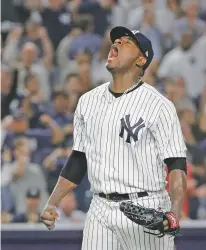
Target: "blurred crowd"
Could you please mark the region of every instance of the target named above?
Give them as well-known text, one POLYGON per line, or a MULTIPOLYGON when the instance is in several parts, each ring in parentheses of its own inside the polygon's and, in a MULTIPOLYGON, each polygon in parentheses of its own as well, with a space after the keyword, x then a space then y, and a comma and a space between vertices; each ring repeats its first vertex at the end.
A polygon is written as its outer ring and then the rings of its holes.
MULTIPOLYGON (((80 95, 112 79, 105 66, 111 44, 109 33, 110 29, 117 25, 123 25, 132 29, 139 30, 152 41, 154 52, 154 58, 152 63, 145 73, 143 80, 155 87, 175 104, 188 150, 188 191, 182 219, 206 219, 206 0, 48 0, 2 0, 1 57, 1 177, 2 223, 21 222, 39 222, 39 214, 55 185, 61 170, 72 149, 73 115, 80 95)), ((86 175, 84 180, 74 191, 67 194, 60 204, 58 209, 62 219, 59 223, 67 221, 68 223, 84 221, 92 196, 86 175)))

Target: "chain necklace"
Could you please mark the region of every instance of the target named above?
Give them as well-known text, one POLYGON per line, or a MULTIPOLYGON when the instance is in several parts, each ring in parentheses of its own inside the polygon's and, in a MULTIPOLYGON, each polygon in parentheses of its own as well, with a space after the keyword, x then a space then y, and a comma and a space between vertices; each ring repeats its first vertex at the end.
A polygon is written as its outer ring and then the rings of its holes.
MULTIPOLYGON (((123 97, 125 95, 136 87, 137 87, 140 82, 141 82, 141 78, 139 78, 137 82, 129 88, 124 91, 122 95, 123 97)), ((110 90, 112 88, 110 88, 112 83, 110 83, 109 86, 110 90)))
POLYGON ((138 86, 141 81, 141 78, 139 78, 137 82, 128 89, 125 90, 123 94, 124 96, 126 94, 138 86))

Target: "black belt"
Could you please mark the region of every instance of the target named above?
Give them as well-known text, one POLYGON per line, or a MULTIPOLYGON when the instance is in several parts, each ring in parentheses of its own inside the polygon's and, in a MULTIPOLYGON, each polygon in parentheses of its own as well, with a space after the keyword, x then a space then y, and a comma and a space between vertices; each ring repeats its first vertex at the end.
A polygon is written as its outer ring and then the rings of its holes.
MULTIPOLYGON (((104 198, 108 200, 115 201, 130 200, 129 194, 125 193, 127 194, 112 193, 108 194, 101 193, 98 193, 97 195, 102 198, 104 198)), ((134 194, 137 194, 138 198, 144 197, 149 195, 148 194, 145 190, 144 192, 138 192, 134 194)))

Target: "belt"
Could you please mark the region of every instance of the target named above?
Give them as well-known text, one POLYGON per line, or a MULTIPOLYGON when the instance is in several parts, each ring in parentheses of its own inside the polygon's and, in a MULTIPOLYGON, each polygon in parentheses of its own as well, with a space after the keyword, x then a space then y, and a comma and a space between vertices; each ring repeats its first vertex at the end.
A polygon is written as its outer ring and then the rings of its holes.
MULTIPOLYGON (((124 200, 130 200, 129 194, 125 193, 127 194, 120 194, 116 192, 116 193, 105 194, 103 193, 97 193, 98 196, 102 198, 104 198, 108 200, 114 201, 116 202, 124 200)), ((144 192, 138 192, 136 193, 138 197, 139 198, 143 197, 148 196, 148 194, 145 190, 144 192)))

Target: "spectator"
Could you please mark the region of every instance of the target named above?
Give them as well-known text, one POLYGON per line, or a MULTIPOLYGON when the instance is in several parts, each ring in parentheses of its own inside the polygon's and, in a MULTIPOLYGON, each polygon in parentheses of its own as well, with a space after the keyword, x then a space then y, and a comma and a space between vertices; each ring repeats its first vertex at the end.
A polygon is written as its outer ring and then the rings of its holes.
POLYGON ((91 66, 92 64, 92 56, 90 52, 86 49, 82 51, 79 51, 77 55, 76 54, 75 59, 73 62, 73 67, 69 68, 66 72, 65 70, 65 74, 63 78, 65 79, 66 75, 70 74, 71 73, 75 73, 79 74, 81 80, 81 84, 83 92, 84 93, 91 89, 95 84, 93 80, 93 76, 97 73, 95 71, 93 75, 92 72, 91 66))
POLYGON ((199 117, 197 117, 197 119, 196 124, 192 125, 192 131, 194 135, 196 141, 198 145, 198 149, 199 147, 205 154, 206 152, 206 111, 205 113, 206 107, 206 90, 204 90, 201 95, 201 97, 199 107, 200 108, 199 117))
POLYGON ((153 7, 154 9, 154 0, 141 0, 142 3, 138 5, 137 4, 135 9, 135 7, 130 10, 127 21, 127 25, 130 29, 134 29, 136 30, 139 26, 140 28, 141 23, 143 19, 145 9, 148 5, 153 7))
POLYGON ((9 67, 2 66, 1 71, 1 111, 1 119, 10 114, 10 110, 9 109, 10 105, 15 98, 16 97, 17 89, 17 73, 15 70, 13 77, 12 76, 11 68, 10 70, 9 67))
POLYGON ((60 217, 60 221, 57 223, 57 227, 62 223, 70 224, 71 223, 80 222, 84 223, 85 222, 86 214, 81 211, 77 210, 76 211, 77 205, 76 198, 73 192, 70 192, 66 194, 66 195, 61 201, 58 209, 58 213, 60 217))
POLYGON ((26 24, 26 36, 24 37, 23 38, 21 42, 23 44, 28 41, 30 41, 36 44, 37 47, 39 52, 38 58, 43 60, 44 64, 45 64, 46 68, 50 69, 52 65, 53 54, 52 45, 51 41, 48 36, 47 31, 45 28, 40 25, 37 21, 33 20, 29 20, 26 24))
POLYGON ((196 109, 194 105, 191 101, 186 100, 186 101, 180 103, 177 107, 178 112, 181 112, 180 119, 181 124, 182 126, 182 130, 186 143, 191 145, 195 144, 195 139, 191 129, 191 127, 194 123, 195 125, 195 117, 196 109))
MULTIPOLYGON (((204 86, 204 72, 202 67, 199 61, 203 59, 197 57, 197 50, 192 46, 193 42, 191 30, 186 30, 182 35, 180 45, 169 52, 164 56, 159 68, 157 74, 159 78, 163 78, 176 76, 180 76, 184 79, 186 86, 188 96, 193 98, 197 98, 203 90, 204 86)), ((204 51, 201 52, 204 53, 204 51)))
POLYGON ((65 91, 60 90, 53 92, 52 99, 52 107, 47 110, 43 111, 46 113, 43 116, 49 120, 51 120, 55 123, 58 128, 57 135, 59 135, 59 128, 61 128, 61 136, 57 137, 60 139, 59 141, 59 145, 61 145, 65 147, 69 147, 72 145, 73 139, 72 135, 73 131, 73 124, 72 126, 73 118, 73 113, 70 113, 69 110, 70 103, 69 96, 65 91))
POLYGON ((87 50, 85 50, 80 52, 76 55, 75 60, 77 64, 77 72, 79 73, 81 81, 82 89, 83 87, 83 92, 86 92, 91 89, 94 83, 92 78, 91 65, 92 61, 92 57, 91 53, 87 50))
POLYGON ((47 199, 46 184, 45 179, 43 173, 41 169, 37 164, 31 163, 30 158, 31 150, 29 146, 29 141, 26 137, 21 137, 16 139, 14 143, 14 148, 13 153, 14 161, 2 166, 2 181, 3 179, 2 187, 9 187, 13 198, 14 199, 15 209, 16 212, 19 213, 25 210, 24 198, 28 188, 32 186, 37 187, 41 190, 42 197, 41 204, 41 209, 45 205, 43 200, 47 199))
POLYGON ((1 39, 2 37, 1 43, 3 44, 6 38, 7 34, 14 24, 15 23, 19 20, 18 19, 17 13, 14 7, 13 2, 12 0, 2 0, 1 2, 1 6, 4 11, 1 12, 1 39))
POLYGON ((157 28, 155 24, 155 15, 154 10, 152 5, 147 5, 144 9, 143 15, 143 19, 139 27, 138 27, 142 33, 151 40, 154 53, 153 61, 148 69, 151 73, 151 74, 156 73, 158 67, 162 56, 162 38, 161 34, 157 28))
POLYGON ((79 5, 77 9, 79 14, 89 14, 93 16, 94 20, 94 32, 95 34, 99 34, 100 36, 104 36, 105 31, 107 30, 108 26, 113 26, 115 21, 119 25, 120 25, 124 22, 120 19, 118 22, 113 19, 117 16, 118 19, 122 17, 124 17, 124 15, 121 11, 117 5, 115 0, 101 0, 97 2, 85 2, 79 5))
POLYGON ((203 33, 206 31, 206 23, 200 19, 198 17, 199 8, 198 1, 196 0, 189 0, 183 2, 182 7, 185 13, 185 17, 178 19, 174 22, 173 29, 173 35, 176 42, 178 42, 181 40, 182 32, 184 32, 185 29, 190 29, 190 30, 192 33, 194 41, 204 34, 203 33))
MULTIPOLYGON (((62 77, 61 78, 61 82, 63 82, 65 78, 65 76, 69 73, 78 72, 78 66, 74 60, 76 56, 84 51, 87 51, 93 55, 98 53, 102 42, 102 38, 99 35, 93 34, 93 21, 92 16, 87 15, 83 15, 77 20, 79 21, 74 22, 73 27, 70 34, 65 37, 60 44, 57 51, 58 56, 58 60, 61 72, 62 77)), ((96 76, 96 71, 95 74, 96 76)))
POLYGON ((52 95, 52 104, 51 111, 48 111, 49 115, 50 113, 52 118, 56 120, 57 123, 62 126, 65 123, 71 122, 73 118, 73 115, 68 112, 69 104, 69 96, 65 91, 61 90, 56 90, 58 91, 54 91, 52 95))
POLYGON ((177 0, 166 0, 166 7, 162 6, 162 8, 157 10, 156 13, 156 24, 158 28, 161 33, 167 36, 169 35, 170 39, 172 36, 172 27, 174 22, 176 18, 177 12, 178 11, 177 0))
MULTIPOLYGON (((33 114, 35 111, 36 106, 43 104, 46 98, 44 96, 41 91, 40 87, 40 83, 38 75, 31 73, 29 73, 25 78, 24 89, 24 93, 22 94, 18 94, 13 102, 11 103, 10 108, 13 114, 20 109, 27 117, 27 118, 32 119, 33 114)), ((32 125, 32 121, 30 121, 30 125, 29 126, 30 128, 35 126, 37 124, 32 125)))
POLYGON ((26 42, 31 42, 35 44, 37 49, 37 58, 35 59, 42 60, 43 61, 45 66, 49 69, 52 65, 52 60, 53 54, 51 42, 48 37, 48 35, 46 29, 41 26, 40 21, 38 21, 30 19, 31 20, 28 20, 25 26, 25 31, 24 28, 20 26, 14 27, 14 28, 10 33, 6 42, 6 44, 4 48, 3 58, 4 62, 5 62, 10 65, 15 65, 17 62, 19 58, 22 48, 26 42))
POLYGON ((24 87, 25 77, 31 72, 36 74, 39 76, 41 87, 42 92, 46 99, 49 99, 50 95, 49 76, 48 71, 42 62, 36 62, 37 54, 37 50, 36 46, 32 43, 29 42, 24 45, 22 52, 22 57, 20 65, 18 66, 18 70, 19 74, 18 77, 18 81, 19 91, 20 93, 24 91, 24 87))
MULTIPOLYGON (((60 74, 64 76, 68 69, 69 68, 75 68, 75 63, 71 60, 69 60, 68 55, 68 54, 72 40, 76 37, 82 33, 81 22, 81 16, 79 21, 80 22, 76 21, 73 22, 71 32, 66 35, 61 41, 58 46, 56 53, 58 66, 60 67, 60 74), (73 65, 74 63, 74 67, 73 65)), ((61 77, 59 82, 63 82, 65 78, 61 77)))
POLYGON ((45 114, 39 114, 37 118, 38 122, 35 128, 29 129, 28 127, 29 123, 27 118, 19 112, 12 118, 8 121, 6 121, 5 129, 7 132, 3 145, 3 149, 6 147, 12 149, 14 140, 22 135, 26 136, 29 140, 30 147, 31 151, 31 161, 41 165, 45 157, 52 152, 55 146, 62 142, 64 138, 64 134, 62 130, 54 120, 49 116, 45 114))
MULTIPOLYGON (((13 49, 10 51, 7 47, 3 56, 3 60, 8 63, 11 67, 19 69, 18 70, 18 92, 23 91, 25 78, 27 74, 31 71, 39 75, 42 90, 47 98, 49 98, 50 91, 49 86, 49 81, 48 83, 49 77, 48 72, 46 68, 45 63, 40 60, 38 62, 37 57, 38 59, 38 53, 37 48, 35 44, 31 42, 28 42, 24 44, 20 58, 20 62, 19 63, 11 56, 17 54, 13 50, 13 49)), ((17 32, 19 37, 21 32, 20 28, 17 28, 17 30, 14 30, 15 35, 15 37, 17 32)), ((13 32, 12 36, 8 38, 13 40, 13 32)), ((11 41, 11 46, 13 44, 12 49, 15 44, 14 45, 11 41)), ((46 63, 47 59, 45 59, 46 63)), ((9 44, 9 39, 8 42, 9 44)))
POLYGON ((159 31, 162 33, 163 37, 163 48, 165 54, 167 52, 176 46, 176 45, 173 38, 173 26, 175 21, 178 16, 180 16, 180 10, 179 1, 175 0, 166 0, 166 7, 162 6, 160 7, 162 8, 158 8, 156 12, 156 25, 159 31))
POLYGON ((195 109, 195 107, 193 103, 189 97, 188 97, 184 79, 180 76, 175 76, 177 77, 167 78, 164 81, 164 93, 170 101, 171 101, 177 106, 182 104, 183 102, 183 106, 185 105, 184 103, 189 103, 189 106, 193 106, 194 111, 195 109))
POLYGON ((76 73, 70 73, 72 74, 68 74, 65 80, 63 88, 68 94, 69 96, 69 112, 74 113, 77 103, 79 98, 83 92, 83 88, 82 88, 80 75, 76 73))
POLYGON ((29 188, 26 193, 25 202, 26 206, 26 210, 23 212, 17 214, 13 216, 12 222, 17 223, 40 223, 40 208, 39 210, 41 198, 40 194, 40 190, 37 188, 29 188))
POLYGON ((73 39, 70 46, 69 52, 69 57, 72 59, 74 59, 75 55, 77 55, 79 51, 87 50, 91 52, 93 55, 99 51, 102 42, 102 38, 98 35, 93 33, 93 32, 94 25, 92 16, 86 15, 88 16, 83 16, 81 17, 82 27, 82 33, 75 37, 73 39))
POLYGON ((4 63, 10 65, 8 66, 13 67, 16 65, 18 58, 19 54, 17 52, 18 46, 20 39, 22 36, 24 30, 23 29, 20 25, 13 27, 9 33, 7 37, 2 55, 2 58, 4 63))
POLYGON ((15 9, 18 21, 23 24, 24 23, 31 17, 35 17, 39 20, 41 18, 39 13, 41 10, 43 6, 42 5, 43 0, 20 0, 16 1, 13 1, 13 2, 15 9))
POLYGON ((53 44, 54 49, 56 50, 57 46, 58 46, 61 39, 67 35, 71 29, 71 26, 72 16, 68 8, 67 9, 66 1, 64 0, 48 0, 48 7, 44 9, 41 13, 42 21, 48 32, 50 38, 53 44))
POLYGON ((101 84, 111 80, 111 75, 105 67, 109 52, 111 46, 111 42, 109 33, 108 30, 105 34, 104 39, 101 46, 99 53, 95 56, 93 58, 91 67, 92 73, 92 78, 95 86, 101 85, 101 84), (96 73, 97 71, 98 73, 98 74, 96 73))
POLYGON ((76 95, 81 95, 81 93, 83 93, 82 87, 81 86, 81 82, 80 75, 76 73, 70 73, 72 74, 68 74, 65 79, 64 85, 64 89, 69 95, 78 94, 76 95))

